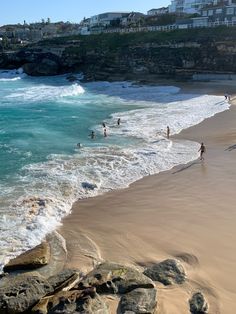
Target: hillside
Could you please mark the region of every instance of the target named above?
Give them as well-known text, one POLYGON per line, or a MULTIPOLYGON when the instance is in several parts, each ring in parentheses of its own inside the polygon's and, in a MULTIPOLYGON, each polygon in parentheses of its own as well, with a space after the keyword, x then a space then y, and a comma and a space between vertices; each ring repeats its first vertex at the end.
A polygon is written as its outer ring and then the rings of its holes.
POLYGON ((183 79, 191 77, 193 73, 236 73, 236 27, 219 27, 208 29, 204 28, 200 29, 177 30, 169 32, 156 32, 121 34, 105 34, 86 36, 61 37, 49 40, 45 40, 24 48, 13 53, 4 53, 0 54, 0 68, 15 68, 23 66, 26 73, 30 75, 53 75, 71 72, 84 72, 86 80, 110 80, 145 79, 149 77, 167 77, 183 79))

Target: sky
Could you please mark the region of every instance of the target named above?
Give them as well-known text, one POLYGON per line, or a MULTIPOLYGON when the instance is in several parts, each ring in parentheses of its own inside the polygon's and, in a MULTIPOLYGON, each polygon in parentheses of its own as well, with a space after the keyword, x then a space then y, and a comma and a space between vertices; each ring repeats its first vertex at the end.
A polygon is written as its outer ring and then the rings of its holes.
POLYGON ((51 22, 66 21, 78 23, 85 17, 89 17, 100 13, 118 11, 133 11, 145 13, 151 9, 169 5, 172 0, 5 0, 7 1, 1 0, 0 17, 0 26, 8 24, 15 24, 19 23, 23 24, 24 20, 28 23, 37 22, 43 18, 46 20, 49 16, 51 22))

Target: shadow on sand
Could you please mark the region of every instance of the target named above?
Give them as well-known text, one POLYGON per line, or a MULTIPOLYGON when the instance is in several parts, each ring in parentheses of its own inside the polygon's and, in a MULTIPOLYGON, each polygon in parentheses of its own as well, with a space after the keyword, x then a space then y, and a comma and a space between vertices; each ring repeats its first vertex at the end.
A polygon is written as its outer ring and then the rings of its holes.
POLYGON ((178 169, 171 174, 176 174, 183 171, 188 169, 193 166, 196 165, 202 164, 202 161, 198 160, 197 160, 193 162, 186 165, 185 165, 179 169, 178 169))
POLYGON ((231 152, 231 151, 236 149, 236 144, 230 146, 226 149, 224 150, 227 151, 231 152))

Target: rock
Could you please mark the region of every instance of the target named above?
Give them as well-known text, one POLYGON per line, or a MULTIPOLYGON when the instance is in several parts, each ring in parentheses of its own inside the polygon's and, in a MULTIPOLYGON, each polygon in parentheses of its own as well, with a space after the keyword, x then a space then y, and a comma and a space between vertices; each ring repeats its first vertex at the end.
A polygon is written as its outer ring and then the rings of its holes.
POLYGON ((154 288, 154 283, 147 277, 135 269, 126 266, 113 263, 106 262, 97 266, 94 270, 87 274, 83 280, 78 284, 78 289, 83 289, 91 287, 96 287, 97 293, 121 293, 121 294, 129 292, 137 288, 154 288))
POLYGON ((74 314, 78 313, 89 314, 108 314, 109 312, 107 307, 105 303, 100 296, 96 293, 94 288, 90 288, 82 291, 76 290, 66 292, 62 291, 51 297, 42 299, 31 311, 31 313, 36 314, 74 314))
POLYGON ((48 282, 47 280, 40 276, 22 274, 24 275, 18 275, 14 277, 9 276, 1 280, 0 293, 0 314, 11 314, 22 313, 27 310, 28 310, 35 304, 43 297, 47 294, 53 292, 53 288, 48 282))
POLYGON ((43 59, 37 62, 27 63, 24 64, 23 67, 24 72, 29 75, 34 76, 48 76, 55 75, 59 74, 59 65, 57 62, 57 61, 49 59, 50 58, 43 58, 43 59))
POLYGON ((181 284, 186 280, 186 274, 184 269, 180 262, 174 259, 168 259, 161 262, 159 263, 149 267, 144 271, 144 274, 150 278, 155 281, 158 281, 164 284, 164 285, 181 284))
POLYGON ((25 269, 34 269, 48 264, 50 259, 50 248, 47 242, 43 242, 43 243, 30 250, 11 260, 8 264, 4 266, 4 271, 20 270, 25 269))
POLYGON ((50 277, 47 279, 49 283, 50 283, 54 290, 54 291, 57 290, 63 289, 66 285, 67 286, 72 282, 76 280, 76 279, 80 277, 79 271, 70 269, 66 269, 55 275, 50 277))
POLYGON ((148 314, 153 314, 155 311, 157 303, 157 293, 156 289, 148 289, 138 288, 122 296, 120 303, 120 310, 121 314, 129 313, 148 314))
POLYGON ((198 293, 194 293, 192 297, 189 301, 190 308, 190 312, 193 314, 204 314, 208 312, 208 304, 204 296, 201 292, 196 292, 198 293))

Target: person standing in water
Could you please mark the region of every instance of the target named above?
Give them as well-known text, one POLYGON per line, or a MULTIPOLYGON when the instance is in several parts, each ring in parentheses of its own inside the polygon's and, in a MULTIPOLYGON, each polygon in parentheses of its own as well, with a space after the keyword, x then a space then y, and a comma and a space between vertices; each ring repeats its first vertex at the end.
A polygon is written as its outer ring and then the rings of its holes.
POLYGON ((102 123, 103 128, 107 127, 106 126, 105 122, 102 123))
POLYGON ((203 154, 206 152, 206 146, 205 148, 204 143, 201 143, 201 145, 198 151, 199 153, 200 151, 200 160, 204 160, 203 154))
POLYGON ((94 139, 95 137, 95 132, 93 131, 92 130, 90 135, 91 139, 94 139))
POLYGON ((105 127, 104 130, 104 137, 107 137, 107 131, 105 127))
POLYGON ((118 118, 117 123, 118 127, 120 124, 121 120, 122 119, 118 118))
POLYGON ((167 139, 169 139, 170 133, 170 129, 168 125, 167 127, 167 139))

